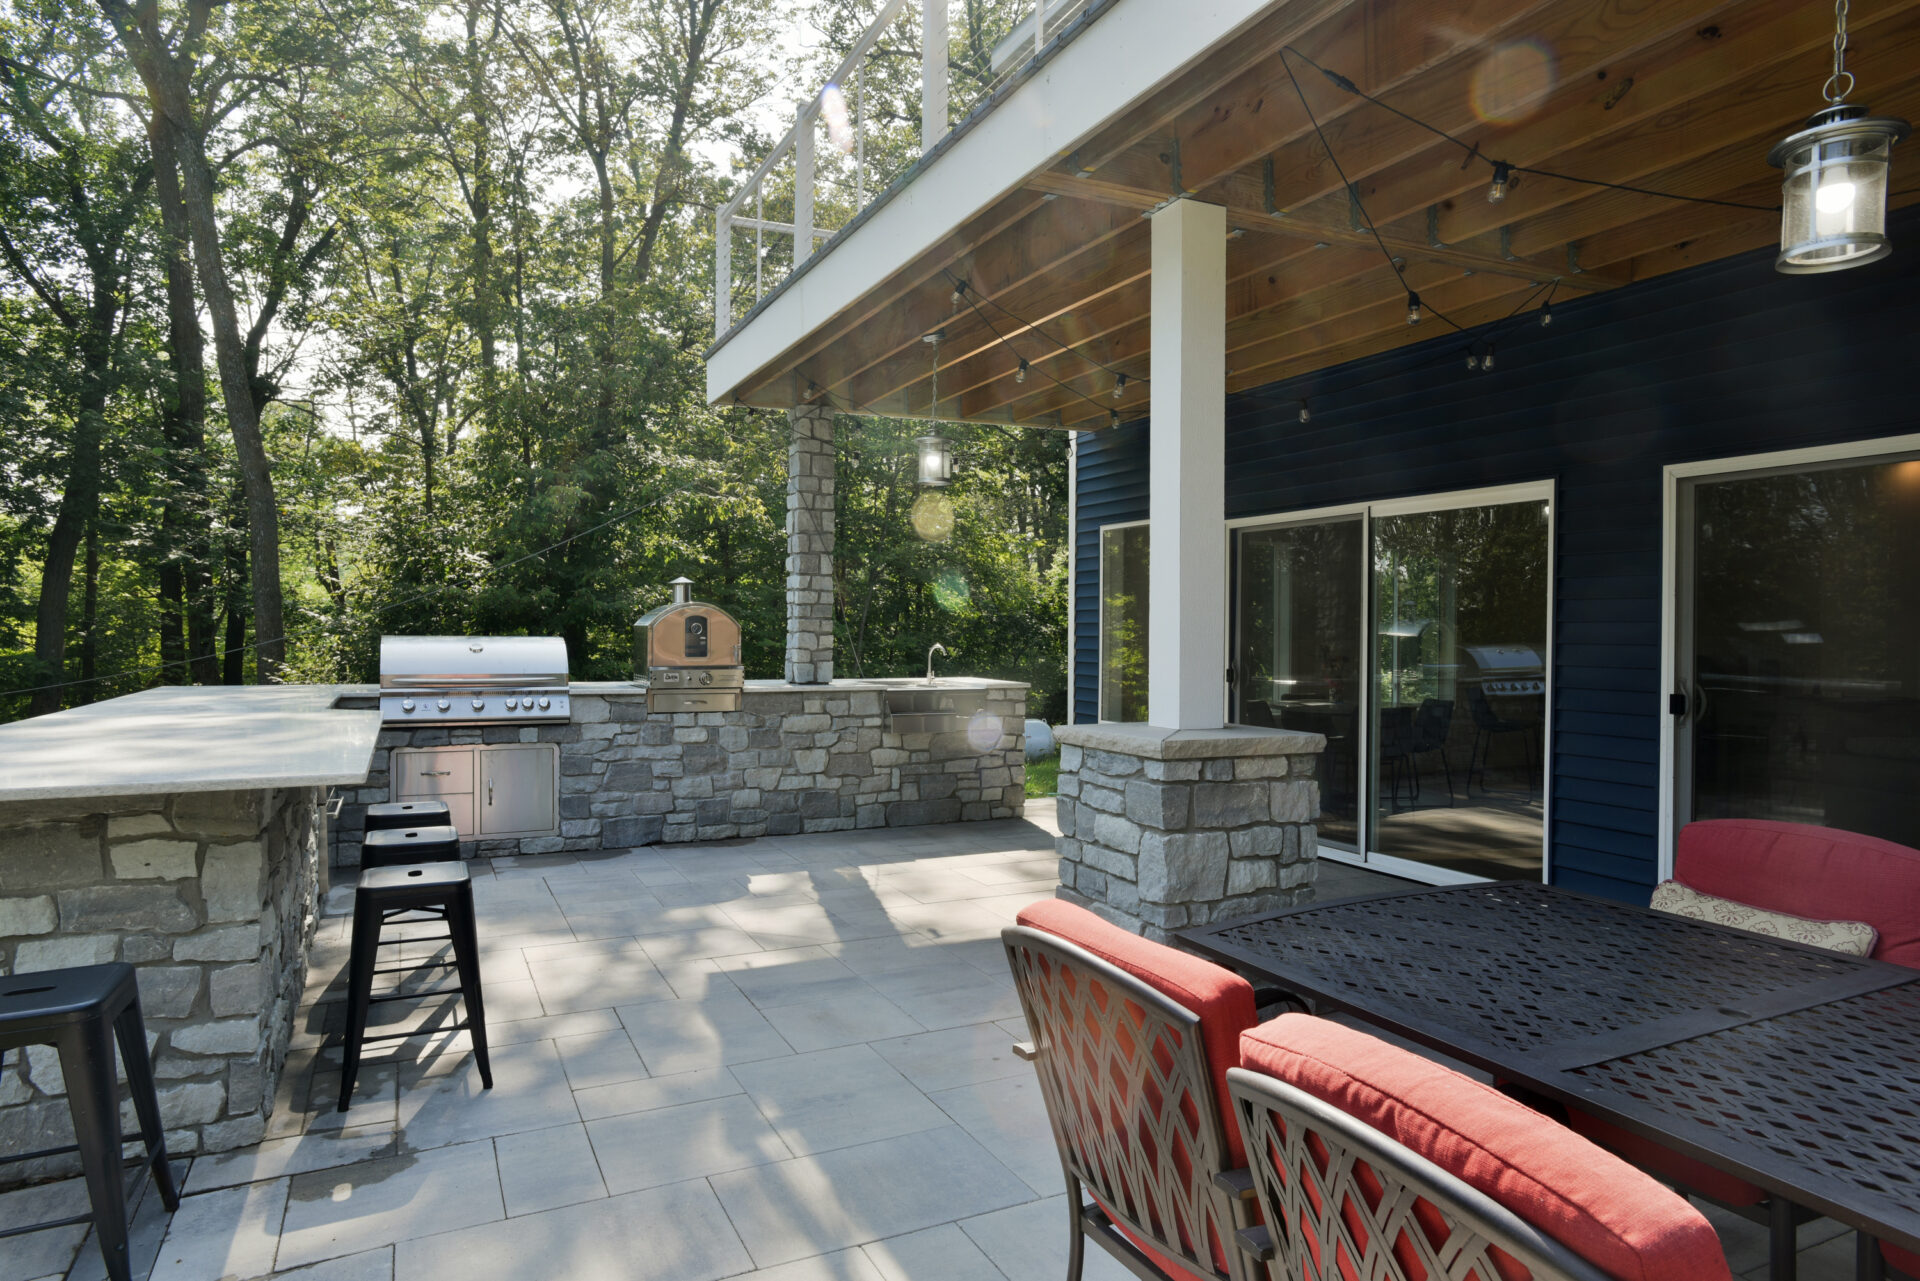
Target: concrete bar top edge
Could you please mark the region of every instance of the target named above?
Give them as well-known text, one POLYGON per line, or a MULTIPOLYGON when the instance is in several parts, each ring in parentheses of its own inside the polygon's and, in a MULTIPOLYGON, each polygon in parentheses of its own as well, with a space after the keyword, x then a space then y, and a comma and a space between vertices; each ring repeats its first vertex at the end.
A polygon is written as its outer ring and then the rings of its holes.
MULTIPOLYGON (((884 692, 890 690, 921 688, 956 690, 1028 689, 1028 683, 987 678, 941 676, 929 687, 923 677, 904 677, 857 679, 837 679, 829 683, 797 684, 779 680, 747 680, 744 685, 744 694, 806 694, 825 695, 854 692, 884 692)), ((648 692, 645 684, 629 681, 575 681, 570 684, 569 693, 606 697, 642 697, 648 692)))
POLYGON ((336 707, 337 699, 374 693, 372 687, 344 685, 167 686, 0 726, 0 802, 285 788, 362 782, 367 777, 381 728, 379 711, 336 707))

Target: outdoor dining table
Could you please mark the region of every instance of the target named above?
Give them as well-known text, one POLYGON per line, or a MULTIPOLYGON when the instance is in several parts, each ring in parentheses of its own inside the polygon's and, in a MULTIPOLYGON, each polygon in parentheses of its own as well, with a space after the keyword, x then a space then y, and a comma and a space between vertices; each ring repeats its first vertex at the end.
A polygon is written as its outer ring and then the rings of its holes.
POLYGON ((1650 1139, 1885 1241, 1920 1251, 1920 971, 1847 956, 1533 882, 1499 882, 1394 891, 1314 904, 1183 932, 1184 945, 1303 999, 1317 1014, 1345 1013, 1650 1139))

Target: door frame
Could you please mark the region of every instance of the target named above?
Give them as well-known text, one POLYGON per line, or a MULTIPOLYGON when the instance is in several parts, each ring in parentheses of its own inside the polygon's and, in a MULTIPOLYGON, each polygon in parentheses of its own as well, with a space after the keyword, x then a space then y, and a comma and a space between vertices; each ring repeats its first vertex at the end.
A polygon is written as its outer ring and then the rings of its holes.
POLYGON ((1677 724, 1667 702, 1676 689, 1682 581, 1680 560, 1684 541, 1679 525, 1682 483, 1771 471, 1788 471, 1804 467, 1920 451, 1920 434, 1903 434, 1841 443, 1666 464, 1662 474, 1662 558, 1660 676, 1656 707, 1660 723, 1659 743, 1657 880, 1672 879, 1677 831, 1677 724))
MULTIPOLYGON (((1364 680, 1369 704, 1373 695, 1374 633, 1375 626, 1372 569, 1372 526, 1374 518, 1534 501, 1547 502, 1546 561, 1546 651, 1543 657, 1544 703, 1541 735, 1542 883, 1552 882, 1553 858, 1552 836, 1558 557, 1558 480, 1550 475, 1537 480, 1232 518, 1226 521, 1230 561, 1227 594, 1229 660, 1238 635, 1238 554, 1240 533, 1322 522, 1346 516, 1358 516, 1362 525, 1360 650, 1365 662, 1364 680)), ((1357 731, 1362 775, 1358 848, 1353 851, 1319 843, 1318 857, 1437 885, 1476 883, 1489 879, 1371 850, 1374 820, 1371 714, 1361 714, 1357 731)), ((1235 710, 1229 690, 1228 715, 1235 710)))

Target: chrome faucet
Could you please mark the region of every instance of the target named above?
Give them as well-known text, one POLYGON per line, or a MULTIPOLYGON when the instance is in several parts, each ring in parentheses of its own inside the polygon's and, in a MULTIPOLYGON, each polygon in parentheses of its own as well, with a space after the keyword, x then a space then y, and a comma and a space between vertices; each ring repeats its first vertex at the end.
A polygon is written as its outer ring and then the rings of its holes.
POLYGON ((931 685, 936 683, 933 660, 935 652, 947 656, 949 652, 943 644, 935 643, 929 649, 927 659, 926 684, 931 685))

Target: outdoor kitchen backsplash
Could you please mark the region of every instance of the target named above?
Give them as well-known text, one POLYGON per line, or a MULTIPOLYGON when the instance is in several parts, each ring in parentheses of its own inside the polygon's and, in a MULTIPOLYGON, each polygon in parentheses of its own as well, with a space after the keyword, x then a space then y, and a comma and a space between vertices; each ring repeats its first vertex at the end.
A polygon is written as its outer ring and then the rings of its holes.
MULTIPOLYGON (((176 1156, 227 1150, 257 1142, 268 1132, 316 922, 317 873, 324 836, 321 788, 3 803, 0 811, 0 975, 118 961, 135 965, 169 1152, 176 1156)), ((7 1053, 0 1074, 0 1152, 23 1153, 73 1142, 58 1054, 49 1046, 7 1053)), ((0 1185, 78 1169, 71 1156, 0 1168, 0 1185)), ((130 1107, 123 1107, 123 1127, 133 1133, 130 1107)))
POLYGON ((995 683, 984 691, 984 711, 960 731, 938 734, 893 732, 883 692, 873 689, 747 688, 739 712, 649 714, 642 687, 574 684, 571 724, 538 726, 432 727, 383 730, 367 784, 347 795, 336 831, 335 865, 357 866, 366 804, 391 799, 392 749, 545 742, 558 745, 558 831, 545 835, 469 842, 462 849, 469 856, 597 851, 654 844, 1019 817, 1023 813, 1025 686, 995 683))

